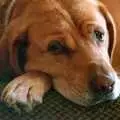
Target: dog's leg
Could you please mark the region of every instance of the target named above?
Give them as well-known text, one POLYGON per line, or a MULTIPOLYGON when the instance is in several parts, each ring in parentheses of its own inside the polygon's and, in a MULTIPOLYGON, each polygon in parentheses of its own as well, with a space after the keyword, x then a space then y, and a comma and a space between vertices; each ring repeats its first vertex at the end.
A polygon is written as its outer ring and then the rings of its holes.
POLYGON ((16 78, 7 85, 3 91, 1 98, 4 102, 6 102, 9 106, 14 108, 18 110, 19 110, 20 104, 24 106, 22 109, 25 108, 25 110, 30 110, 36 105, 42 103, 44 94, 50 89, 51 85, 51 81, 50 77, 43 73, 33 72, 28 72, 30 73, 26 73, 16 78))

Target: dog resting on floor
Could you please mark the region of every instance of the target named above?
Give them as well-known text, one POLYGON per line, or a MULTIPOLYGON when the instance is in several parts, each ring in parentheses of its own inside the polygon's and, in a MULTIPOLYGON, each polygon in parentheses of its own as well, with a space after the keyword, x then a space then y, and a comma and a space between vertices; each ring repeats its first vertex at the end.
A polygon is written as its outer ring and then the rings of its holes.
POLYGON ((100 1, 94 0, 12 0, 6 14, 5 27, 5 31, 1 38, 0 43, 0 73, 2 74, 6 68, 10 68, 15 76, 15 77, 4 89, 1 96, 1 100, 5 102, 9 105, 16 108, 19 103, 23 104, 29 107, 33 107, 37 104, 42 103, 45 93, 52 87, 68 99, 80 105, 87 106, 94 105, 101 102, 109 100, 114 100, 118 98, 120 93, 120 81, 118 77, 115 69, 112 65, 112 61, 114 60, 113 56, 117 41, 116 36, 116 29, 115 24, 110 14, 107 9, 100 1))

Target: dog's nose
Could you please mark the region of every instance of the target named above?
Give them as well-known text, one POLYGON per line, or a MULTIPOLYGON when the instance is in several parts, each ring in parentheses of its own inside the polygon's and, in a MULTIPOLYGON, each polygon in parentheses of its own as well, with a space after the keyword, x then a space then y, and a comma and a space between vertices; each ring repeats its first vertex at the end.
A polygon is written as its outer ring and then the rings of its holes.
POLYGON ((112 92, 114 87, 114 83, 115 83, 113 78, 111 77, 113 76, 107 75, 95 75, 92 79, 91 84, 92 82, 92 88, 96 91, 100 92, 104 93, 102 92, 107 93, 112 92))
POLYGON ((94 91, 101 92, 104 93, 102 92, 107 93, 112 92, 114 87, 115 81, 115 76, 114 72, 110 72, 107 66, 107 69, 105 66, 101 65, 95 65, 93 68, 95 69, 91 69, 90 75, 91 77, 90 76, 92 88, 94 89, 94 91))

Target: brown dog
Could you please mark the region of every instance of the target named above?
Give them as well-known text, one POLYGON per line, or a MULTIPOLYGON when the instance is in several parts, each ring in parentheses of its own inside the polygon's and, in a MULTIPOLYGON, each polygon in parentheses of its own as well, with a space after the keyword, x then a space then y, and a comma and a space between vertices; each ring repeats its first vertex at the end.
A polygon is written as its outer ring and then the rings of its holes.
POLYGON ((94 0, 27 0, 13 0, 10 5, 9 10, 8 10, 5 23, 6 27, 5 32, 2 37, 0 45, 0 51, 1 59, 0 66, 1 74, 6 67, 10 67, 16 75, 19 75, 6 86, 2 94, 2 100, 6 102, 11 106, 16 107, 18 103, 22 103, 32 107, 34 105, 37 103, 41 103, 44 95, 52 86, 59 92, 64 96, 70 100, 78 104, 86 106, 96 104, 103 101, 117 99, 120 93, 120 82, 115 70, 113 68, 111 64, 113 57, 114 50, 116 43, 116 31, 115 24, 110 14, 103 4, 98 1, 94 0))

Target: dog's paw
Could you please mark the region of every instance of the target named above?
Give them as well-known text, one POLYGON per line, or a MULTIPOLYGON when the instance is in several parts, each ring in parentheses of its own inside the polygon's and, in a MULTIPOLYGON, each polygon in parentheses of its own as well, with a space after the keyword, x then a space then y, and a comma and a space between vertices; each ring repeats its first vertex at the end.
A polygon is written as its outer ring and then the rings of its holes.
POLYGON ((2 93, 1 100, 5 102, 11 107, 12 107, 18 111, 19 113, 20 109, 25 109, 23 110, 28 111, 32 110, 33 107, 38 104, 42 103, 44 94, 49 90, 51 86, 51 82, 49 77, 42 74, 43 75, 36 73, 27 73, 23 75, 16 78, 8 84, 5 88, 2 93))

